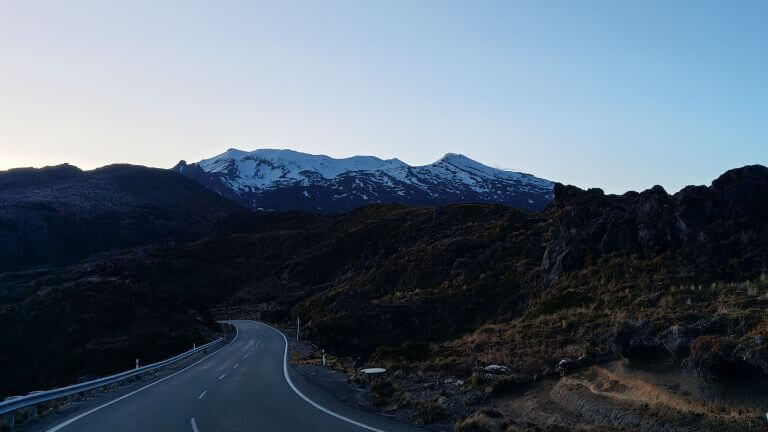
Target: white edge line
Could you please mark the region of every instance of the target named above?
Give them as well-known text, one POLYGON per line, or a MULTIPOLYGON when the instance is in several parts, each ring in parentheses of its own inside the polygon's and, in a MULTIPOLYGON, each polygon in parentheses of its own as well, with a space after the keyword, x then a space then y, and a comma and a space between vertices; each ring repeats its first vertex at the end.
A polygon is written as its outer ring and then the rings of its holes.
POLYGON ((47 430, 46 432, 55 432, 88 415, 103 408, 126 398, 179 374, 189 369, 232 344, 237 339, 239 332, 235 325, 236 333, 234 338, 226 345, 181 370, 160 379, 118 398, 103 404, 76 416, 47 430))
POLYGON ((319 410, 334 417, 362 428, 375 432, 386 432, 386 431, 372 427, 334 412, 318 404, 310 399, 299 390, 294 384, 289 376, 287 359, 288 353, 288 341, 285 335, 278 329, 266 323, 261 323, 277 331, 282 336, 285 342, 283 369, 284 375, 287 382, 294 392, 308 403, 319 410))
POLYGON ((190 422, 191 426, 193 432, 199 432, 199 431, 196 424, 195 418, 190 418, 190 422))

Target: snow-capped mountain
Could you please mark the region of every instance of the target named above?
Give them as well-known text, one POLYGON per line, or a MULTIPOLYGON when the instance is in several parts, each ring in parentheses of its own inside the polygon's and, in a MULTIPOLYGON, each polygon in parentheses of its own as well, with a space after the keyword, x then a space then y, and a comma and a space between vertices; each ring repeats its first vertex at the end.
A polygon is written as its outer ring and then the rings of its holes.
POLYGON ((217 192, 256 210, 303 210, 325 212, 347 211, 371 203, 398 203, 416 205, 439 205, 461 202, 490 202, 503 204, 529 211, 540 210, 553 199, 553 182, 527 174, 492 168, 459 154, 448 153, 433 164, 421 166, 411 166, 397 159, 384 160, 370 156, 359 156, 337 159, 322 155, 312 155, 289 150, 260 149, 250 152, 234 149, 230 149, 220 155, 191 164, 181 161, 173 169, 217 192))

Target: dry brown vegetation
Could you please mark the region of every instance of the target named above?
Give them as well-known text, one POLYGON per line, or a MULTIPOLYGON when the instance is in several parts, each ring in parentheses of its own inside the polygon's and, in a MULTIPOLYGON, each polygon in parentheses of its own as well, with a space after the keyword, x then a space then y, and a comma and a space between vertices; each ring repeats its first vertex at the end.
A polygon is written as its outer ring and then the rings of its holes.
POLYGON ((610 370, 604 367, 592 367, 583 373, 563 378, 562 383, 574 383, 582 385, 594 394, 637 404, 662 405, 670 409, 688 413, 696 413, 736 420, 743 419, 753 419, 762 415, 759 409, 755 407, 711 403, 689 396, 682 396, 679 391, 672 391, 667 387, 649 381, 634 373, 622 372, 610 370))
MULTIPOLYGON (((764 275, 755 280, 735 283, 718 282, 707 284, 674 284, 675 279, 665 271, 653 272, 642 268, 643 264, 634 259, 629 270, 620 259, 612 259, 598 267, 602 271, 613 268, 615 277, 610 279, 605 275, 598 277, 593 269, 564 277, 553 289, 532 303, 528 313, 512 320, 488 324, 471 333, 435 348, 440 358, 449 363, 459 358, 471 358, 475 365, 500 364, 509 365, 515 370, 536 373, 552 368, 564 357, 577 358, 588 355, 593 360, 614 358, 622 352, 613 349, 618 328, 626 322, 642 322, 649 328, 657 327, 657 331, 666 330, 675 325, 690 325, 715 319, 725 328, 739 328, 741 335, 734 343, 747 342, 757 337, 768 340, 768 317, 765 313, 768 301, 763 295, 768 289, 768 283, 764 275), (633 275, 642 271, 643 278, 622 276, 633 275)), ((723 342, 718 335, 703 334, 696 337, 690 347, 694 362, 702 350, 712 354, 723 353, 723 342)))

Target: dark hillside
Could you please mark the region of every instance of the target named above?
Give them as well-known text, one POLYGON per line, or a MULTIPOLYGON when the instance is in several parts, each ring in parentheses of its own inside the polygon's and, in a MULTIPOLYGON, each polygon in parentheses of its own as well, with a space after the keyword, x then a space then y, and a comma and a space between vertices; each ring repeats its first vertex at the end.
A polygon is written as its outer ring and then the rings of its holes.
POLYGON ((72 384, 83 378, 103 376, 132 368, 137 357, 143 365, 174 355, 211 339, 219 329, 201 303, 182 297, 172 289, 147 285, 136 280, 107 276, 102 266, 110 266, 106 263, 88 264, 64 270, 0 274, 0 327, 3 331, 0 337, 7 348, 0 351, 0 364, 2 368, 2 394, 6 396, 72 384))
POLYGON ((441 208, 411 208, 399 206, 372 206, 339 216, 269 215, 253 226, 251 233, 222 236, 188 245, 143 248, 97 256, 77 266, 43 272, 7 273, 0 281, 0 327, 10 330, 0 335, 0 342, 16 348, 0 359, 0 370, 8 370, 15 365, 25 364, 26 377, 4 377, 19 391, 27 387, 29 377, 41 377, 35 388, 59 384, 89 370, 88 363, 62 363, 62 357, 75 359, 84 354, 73 347, 81 347, 95 364, 115 368, 130 350, 145 343, 162 345, 171 339, 185 345, 194 332, 196 317, 206 317, 212 305, 224 316, 250 316, 287 322, 297 312, 313 324, 307 330, 330 348, 349 354, 365 355, 377 347, 415 337, 422 340, 445 339, 472 329, 482 322, 519 309, 522 289, 518 271, 526 275, 535 269, 538 262, 522 258, 527 253, 541 256, 544 246, 538 241, 529 242, 519 239, 537 230, 542 222, 515 210, 493 205, 458 205, 441 208), (34 357, 37 362, 30 364, 25 359, 34 357))
POLYGON ((0 173, 0 272, 50 265, 69 264, 98 252, 166 242, 190 242, 220 231, 234 219, 245 214, 245 210, 176 173, 165 170, 126 165, 113 165, 85 172, 68 165, 36 169, 16 169, 0 173))

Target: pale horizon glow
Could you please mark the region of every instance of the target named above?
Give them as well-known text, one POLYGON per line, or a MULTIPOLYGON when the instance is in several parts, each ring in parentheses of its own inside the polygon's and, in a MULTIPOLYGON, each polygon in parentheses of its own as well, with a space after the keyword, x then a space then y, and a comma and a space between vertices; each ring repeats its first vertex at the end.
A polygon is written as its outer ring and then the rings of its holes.
POLYGON ((555 181, 619 193, 662 185, 671 193, 688 184, 708 184, 726 170, 750 164, 768 164, 768 27, 768 3, 753 1, 730 3, 711 1, 649 2, 421 1, 262 1, 108 2, 80 0, 69 2, 0 0, 0 169, 70 163, 86 170, 117 162, 169 168, 182 159, 192 163, 229 149, 284 148, 339 158, 357 155, 397 158, 411 165, 431 164, 446 153, 460 153, 487 165, 526 172, 555 181))

